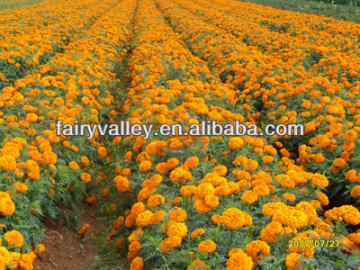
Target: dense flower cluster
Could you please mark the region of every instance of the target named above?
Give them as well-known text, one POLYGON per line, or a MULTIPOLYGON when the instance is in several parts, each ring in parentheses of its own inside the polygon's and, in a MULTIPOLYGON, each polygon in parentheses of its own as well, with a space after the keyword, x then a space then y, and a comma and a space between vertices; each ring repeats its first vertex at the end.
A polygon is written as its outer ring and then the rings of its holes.
MULTIPOLYGON (((85 201, 88 205, 100 201, 101 211, 109 218, 111 228, 105 242, 110 249, 125 250, 131 269, 245 269, 307 269, 315 265, 322 269, 355 269, 360 266, 359 251, 360 235, 352 227, 360 224, 360 172, 358 167, 360 122, 360 84, 359 25, 276 10, 238 1, 213 0, 210 6, 206 0, 126 0, 86 1, 62 0, 32 5, 0 14, 0 66, 4 68, 0 74, 0 269, 32 269, 33 260, 45 249, 34 244, 41 231, 38 221, 46 217, 56 218, 62 207, 85 201), (305 124, 305 137, 275 136, 271 138, 244 136, 239 137, 178 135, 167 137, 151 134, 146 140, 144 136, 102 137, 97 131, 92 139, 56 134, 56 121, 74 125, 78 122, 90 124, 112 124, 121 119, 129 120, 131 124, 152 124, 154 130, 162 124, 179 124, 186 128, 203 120, 213 120, 220 124, 233 124, 238 121, 244 124, 305 124), (325 253, 320 247, 289 244, 314 241, 340 241, 339 248, 327 248, 325 253), (22 225, 29 220, 35 220, 31 227, 22 225), (332 202, 341 195, 343 200, 332 202)), ((85 224, 77 230, 79 235, 86 235, 90 225, 85 224)))

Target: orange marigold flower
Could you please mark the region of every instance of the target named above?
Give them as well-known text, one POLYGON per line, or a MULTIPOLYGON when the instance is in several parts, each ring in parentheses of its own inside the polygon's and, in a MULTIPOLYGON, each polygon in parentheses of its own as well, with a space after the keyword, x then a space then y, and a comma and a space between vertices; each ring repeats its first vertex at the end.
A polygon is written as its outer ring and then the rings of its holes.
POLYGON ((222 216, 222 222, 227 228, 232 229, 237 229, 242 227, 245 223, 246 222, 244 212, 234 207, 231 207, 224 211, 223 215, 222 216))
POLYGON ((103 158, 107 156, 107 151, 105 147, 99 147, 97 153, 98 151, 98 156, 101 158, 103 158))
POLYGON ((160 248, 164 251, 162 251, 164 254, 176 247, 180 246, 182 242, 182 237, 178 236, 179 235, 176 235, 163 239, 159 245, 159 249, 160 248))
POLYGON ((226 264, 227 266, 227 270, 249 270, 253 269, 253 266, 254 264, 251 257, 249 257, 246 253, 242 252, 237 252, 230 256, 230 257, 226 264))
POLYGON ((214 241, 210 240, 207 240, 200 242, 198 246, 198 248, 199 252, 204 253, 210 253, 215 251, 216 249, 216 243, 214 241))
POLYGON ((189 169, 196 168, 199 164, 199 159, 196 157, 189 157, 185 162, 185 163, 188 167, 189 169))
POLYGON ((187 216, 187 212, 184 210, 180 208, 176 207, 176 209, 174 209, 170 210, 170 220, 177 222, 184 222, 186 220, 187 216))
POLYGON ((89 166, 90 162, 88 158, 86 156, 82 156, 81 159, 82 166, 85 167, 89 166))
POLYGON ((86 184, 90 182, 91 180, 91 175, 87 173, 82 173, 80 177, 80 178, 84 184, 86 184))
POLYGON ((165 199, 162 195, 158 194, 151 196, 148 200, 147 205, 151 208, 155 208, 159 206, 160 204, 164 204, 165 203, 165 199))
POLYGON ((0 197, 0 211, 3 215, 8 216, 12 216, 15 211, 15 205, 11 199, 9 195, 8 196, 0 197))
POLYGON ((145 160, 141 162, 139 166, 139 170, 142 172, 145 172, 149 170, 152 166, 152 162, 148 160, 145 160))
POLYGON ((254 262, 260 261, 262 259, 258 256, 259 254, 259 253, 264 257, 268 257, 270 254, 270 246, 268 245, 264 242, 260 240, 255 240, 251 242, 245 247, 245 250, 246 254, 250 256, 254 262))
POLYGON ((160 174, 165 174, 167 173, 169 169, 167 164, 168 163, 162 162, 160 163, 155 166, 155 170, 160 174))
POLYGON ((171 169, 176 167, 177 165, 178 167, 179 161, 179 160, 175 158, 170 158, 167 162, 168 168, 171 169))
POLYGON ((297 266, 301 265, 300 264, 300 261, 301 255, 295 252, 288 254, 285 259, 285 265, 286 263, 287 270, 295 270, 297 266))
POLYGON ((353 187, 350 194, 351 194, 352 197, 356 199, 356 198, 360 197, 360 185, 357 185, 353 187))
POLYGON ((245 190, 241 197, 241 201, 242 201, 248 204, 251 204, 257 201, 258 199, 258 195, 254 192, 250 190, 247 190, 246 192, 245 190))
POLYGON ((13 231, 9 231, 4 234, 4 239, 7 243, 9 245, 14 245, 15 248, 20 248, 23 246, 24 240, 24 239, 21 233, 15 230, 11 230, 13 231))
POLYGON ((192 179, 192 175, 190 171, 184 169, 180 167, 175 169, 170 173, 170 177, 171 181, 175 183, 180 182, 184 182, 192 179))
POLYGON ((120 176, 116 176, 114 179, 114 181, 116 184, 117 188, 120 192, 124 192, 128 191, 130 187, 129 186, 129 181, 127 177, 120 176))
POLYGON ((69 161, 69 166, 74 170, 78 170, 80 168, 77 162, 73 161, 71 161, 70 163, 69 161))
POLYGON ((15 188, 17 192, 26 192, 28 190, 28 186, 26 184, 18 182, 14 183, 13 187, 15 188))
POLYGON ((284 231, 281 223, 276 221, 272 221, 260 232, 260 236, 263 241, 270 243, 274 243, 278 241, 280 241, 279 240, 278 236, 284 231))
POLYGON ((141 257, 137 257, 133 259, 130 266, 130 270, 142 270, 144 265, 143 263, 143 259, 141 257))
POLYGON ((234 150, 237 149, 241 149, 243 147, 244 143, 244 142, 241 138, 237 137, 232 137, 229 141, 229 145, 230 149, 234 150))
POLYGON ((85 224, 78 232, 79 235, 83 235, 88 231, 90 226, 88 225, 90 224, 85 224))
POLYGON ((175 236, 181 236, 179 237, 184 238, 186 237, 188 232, 186 224, 182 222, 176 222, 172 221, 168 224, 167 233, 168 237, 175 236))
POLYGON ((199 235, 203 235, 205 234, 205 230, 201 228, 195 230, 191 233, 191 237, 194 239, 198 237, 199 235))
POLYGON ((16 161, 14 157, 10 155, 4 155, 0 157, 0 168, 4 170, 6 172, 14 171, 16 168, 16 161))
POLYGON ((136 225, 140 227, 144 227, 148 226, 152 224, 152 219, 153 213, 151 211, 147 210, 138 215, 136 219, 136 225))
POLYGON ((203 261, 199 260, 195 260, 188 266, 187 270, 203 270, 207 269, 207 266, 203 261))
POLYGON ((227 174, 227 170, 226 166, 222 165, 220 165, 216 166, 213 170, 213 173, 215 173, 219 175, 220 176, 225 176, 227 174))

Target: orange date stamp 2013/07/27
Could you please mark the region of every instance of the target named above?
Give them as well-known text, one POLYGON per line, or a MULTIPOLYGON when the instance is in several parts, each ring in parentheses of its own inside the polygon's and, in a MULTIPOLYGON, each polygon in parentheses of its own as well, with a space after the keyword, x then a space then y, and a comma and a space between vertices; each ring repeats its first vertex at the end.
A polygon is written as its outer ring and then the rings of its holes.
POLYGON ((328 239, 326 240, 304 239, 302 240, 291 240, 288 242, 288 246, 289 248, 294 247, 292 248, 303 247, 307 247, 312 248, 312 247, 331 248, 335 248, 339 247, 340 241, 341 240, 334 240, 328 239))

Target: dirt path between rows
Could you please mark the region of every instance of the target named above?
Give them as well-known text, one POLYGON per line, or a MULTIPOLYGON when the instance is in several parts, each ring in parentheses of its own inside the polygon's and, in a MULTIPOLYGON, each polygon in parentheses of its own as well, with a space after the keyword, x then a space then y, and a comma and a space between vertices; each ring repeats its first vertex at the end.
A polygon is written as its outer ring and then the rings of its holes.
POLYGON ((95 270, 95 264, 100 257, 97 249, 97 245, 94 239, 89 235, 94 232, 95 236, 99 233, 99 227, 97 219, 97 210, 95 206, 91 206, 85 205, 83 210, 85 211, 81 218, 81 225, 89 224, 90 226, 84 237, 80 237, 75 230, 67 230, 63 224, 48 224, 46 227, 46 236, 42 243, 44 244, 46 249, 44 253, 42 253, 40 257, 35 260, 34 269, 49 270, 57 269, 66 270, 95 270))

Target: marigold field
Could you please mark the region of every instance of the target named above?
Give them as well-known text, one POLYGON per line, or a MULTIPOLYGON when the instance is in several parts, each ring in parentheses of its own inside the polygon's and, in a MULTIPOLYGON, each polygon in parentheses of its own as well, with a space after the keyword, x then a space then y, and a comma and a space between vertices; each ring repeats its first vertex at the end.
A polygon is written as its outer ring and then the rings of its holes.
POLYGON ((79 224, 74 215, 84 203, 97 205, 106 227, 103 243, 110 254, 122 254, 132 270, 166 270, 227 269, 232 270, 321 269, 360 270, 360 24, 339 21, 323 16, 307 15, 231 0, 47 0, 43 1, 11 0, 0 12, 0 269, 35 270, 34 262, 47 248, 42 244, 47 220, 64 220, 81 235, 86 235, 89 224, 79 224), (223 125, 238 122, 263 126, 267 124, 305 124, 305 136, 239 137, 150 136, 146 141, 143 136, 114 137, 97 135, 89 141, 85 136, 57 136, 55 123, 60 120, 64 123, 108 124, 130 119, 131 124, 153 124, 155 130, 161 124, 179 123, 185 128, 205 120, 214 120, 223 125))

